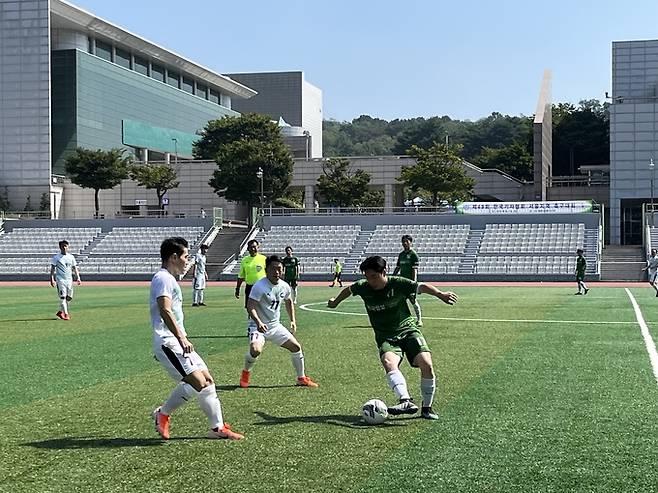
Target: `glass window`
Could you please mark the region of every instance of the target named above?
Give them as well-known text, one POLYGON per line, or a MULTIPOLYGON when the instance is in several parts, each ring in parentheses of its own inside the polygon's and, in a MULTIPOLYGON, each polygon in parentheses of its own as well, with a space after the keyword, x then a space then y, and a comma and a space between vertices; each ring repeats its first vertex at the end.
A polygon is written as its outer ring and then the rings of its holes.
POLYGON ((210 89, 210 95, 209 100, 214 103, 219 104, 220 99, 220 95, 219 92, 212 89, 210 89))
POLYGON ((163 67, 153 64, 152 63, 151 70, 151 77, 161 82, 165 82, 165 70, 163 67))
POLYGON ((93 54, 94 50, 94 39, 90 37, 88 37, 88 53, 93 54))
POLYGON ((181 89, 189 93, 194 94, 194 80, 183 76, 182 79, 181 89))
POLYGON ((208 99, 208 87, 197 83, 196 94, 198 96, 204 99, 208 99))
POLYGON ((110 44, 97 40, 95 42, 95 55, 108 61, 112 61, 112 47, 110 44))
POLYGON ((178 88, 180 87, 180 75, 177 73, 172 71, 168 71, 167 74, 167 83, 172 86, 178 88))
POLYGON ((134 65, 133 69, 138 72, 144 75, 149 75, 149 64, 147 60, 135 56, 134 59, 134 65))
POLYGON ((131 54, 123 49, 117 48, 115 50, 115 63, 123 67, 130 69, 131 67, 131 54))

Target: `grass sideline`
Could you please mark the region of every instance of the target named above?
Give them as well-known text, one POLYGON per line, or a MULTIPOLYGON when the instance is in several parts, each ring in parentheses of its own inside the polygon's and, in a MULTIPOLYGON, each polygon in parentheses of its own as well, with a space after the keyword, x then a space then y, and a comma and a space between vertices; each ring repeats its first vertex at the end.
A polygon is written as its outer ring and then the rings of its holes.
MULTIPOLYGON (((155 436, 148 414, 175 385, 151 357, 147 287, 77 287, 69 323, 54 318, 57 302, 53 289, 29 287, 0 288, 4 301, 0 319, 0 367, 4 380, 0 401, 3 418, 0 422, 0 491, 168 491, 172 489, 207 491, 502 491, 658 491, 658 451, 654 445, 658 430, 658 389, 630 301, 622 288, 596 288, 584 297, 573 296, 573 288, 459 287, 460 303, 452 308, 426 296, 419 297, 427 320, 423 331, 433 351, 438 389, 435 408, 442 416, 438 422, 396 417, 380 427, 363 426, 358 415, 361 404, 372 397, 393 402, 377 357, 366 316, 298 310, 299 338, 303 344, 308 374, 321 383, 318 389, 295 388, 291 362, 286 352, 269 345, 255 367, 250 390, 236 388, 246 346, 244 310, 226 286, 207 289, 207 308, 185 308, 187 332, 215 375, 227 421, 247 438, 239 444, 204 440, 206 421, 194 402, 172 417, 172 440, 164 443, 155 436), (617 322, 612 324, 544 323, 540 320, 617 322), (448 317, 473 320, 436 320, 432 317, 448 317)), ((656 299, 648 288, 633 288, 634 295, 656 340, 656 299)), ((326 287, 301 288, 301 303, 318 303, 339 292, 326 287)), ((403 365, 413 396, 420 397, 418 372, 403 365)), ((337 309, 341 312, 364 313, 359 299, 350 299, 337 309)))

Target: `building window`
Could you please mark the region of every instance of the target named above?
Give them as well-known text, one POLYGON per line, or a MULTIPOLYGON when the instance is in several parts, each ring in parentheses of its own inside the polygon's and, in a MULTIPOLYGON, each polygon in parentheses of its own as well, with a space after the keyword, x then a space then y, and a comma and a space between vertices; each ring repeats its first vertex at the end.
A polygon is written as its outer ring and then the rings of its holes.
POLYGON ((93 54, 94 54, 94 39, 90 37, 88 37, 88 53, 93 54))
POLYGON ((210 89, 210 93, 209 100, 214 103, 219 104, 220 100, 220 93, 212 89, 210 89))
POLYGON ((115 50, 115 63, 125 68, 131 69, 131 54, 123 49, 117 48, 115 50))
POLYGON ((178 88, 180 88, 180 76, 177 72, 167 71, 167 83, 172 86, 178 88))
POLYGON ((96 56, 111 62, 112 60, 112 47, 110 44, 97 40, 95 42, 95 52, 96 56))
POLYGON ((163 67, 153 64, 151 68, 151 77, 161 82, 165 82, 165 70, 163 67))
POLYGON ((204 99, 208 99, 208 87, 197 83, 196 91, 196 95, 204 99))
POLYGON ((189 93, 194 94, 194 80, 183 76, 182 79, 181 89, 189 93))
POLYGON ((134 59, 134 70, 140 74, 148 76, 149 74, 149 64, 147 60, 135 56, 134 59))

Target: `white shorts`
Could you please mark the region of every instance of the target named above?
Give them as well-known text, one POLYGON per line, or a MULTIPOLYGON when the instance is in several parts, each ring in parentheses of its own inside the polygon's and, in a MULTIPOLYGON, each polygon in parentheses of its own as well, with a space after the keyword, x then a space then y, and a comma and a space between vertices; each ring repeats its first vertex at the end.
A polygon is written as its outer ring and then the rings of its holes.
POLYGON ((264 343, 265 341, 269 341, 279 346, 280 346, 293 337, 289 330, 281 324, 276 325, 269 329, 264 333, 258 331, 257 326, 251 321, 248 326, 248 335, 250 343, 259 342, 264 343))
POLYGON ((185 354, 177 339, 173 338, 153 340, 153 348, 155 357, 175 381, 181 381, 184 377, 197 370, 207 370, 207 366, 199 354, 195 351, 185 354))
POLYGON ((67 298, 72 299, 73 295, 73 285, 72 281, 57 281, 56 284, 57 291, 60 298, 67 298))
POLYGON ((657 278, 658 270, 649 270, 648 274, 648 278, 650 283, 655 283, 657 278))
POLYGON ((195 276, 193 280, 193 289, 198 290, 205 289, 206 285, 206 283, 205 276, 198 276, 200 277, 195 276))

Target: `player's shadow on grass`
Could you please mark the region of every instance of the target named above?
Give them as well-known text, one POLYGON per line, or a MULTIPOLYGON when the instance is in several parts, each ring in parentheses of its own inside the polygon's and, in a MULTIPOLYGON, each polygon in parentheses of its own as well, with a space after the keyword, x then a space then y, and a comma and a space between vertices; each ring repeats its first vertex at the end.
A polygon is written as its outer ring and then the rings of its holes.
MULTIPOLYGON (((248 389, 275 389, 290 388, 294 388, 298 386, 293 384, 283 385, 254 385, 250 384, 248 389)), ((243 389, 238 385, 216 385, 216 389, 219 391, 234 391, 243 389)))
MULTIPOLYGON (((54 450, 108 448, 137 447, 150 447, 163 445, 165 441, 159 438, 113 438, 91 437, 64 437, 32 442, 28 442, 22 445, 40 449, 50 449, 54 450)), ((189 440, 204 439, 203 437, 176 437, 169 440, 189 440)))
POLYGON ((37 318, 15 319, 2 319, 1 318, 0 323, 21 322, 43 321, 47 321, 58 320, 58 318, 56 317, 51 317, 49 318, 37 318))
MULTIPOLYGON (((361 417, 356 415, 342 415, 338 414, 330 415, 300 416, 277 417, 260 411, 256 411, 253 413, 263 419, 263 421, 255 424, 261 426, 269 426, 293 423, 303 423, 326 424, 351 428, 356 429, 361 429, 372 428, 372 426, 365 423, 361 417)), ((380 427, 405 426, 407 425, 399 420, 395 421, 387 420, 380 427)))
POLYGON ((188 336, 188 339, 242 339, 247 339, 248 336, 244 335, 195 335, 193 336, 188 336))

